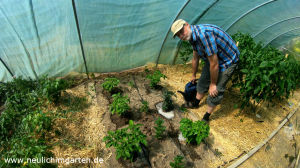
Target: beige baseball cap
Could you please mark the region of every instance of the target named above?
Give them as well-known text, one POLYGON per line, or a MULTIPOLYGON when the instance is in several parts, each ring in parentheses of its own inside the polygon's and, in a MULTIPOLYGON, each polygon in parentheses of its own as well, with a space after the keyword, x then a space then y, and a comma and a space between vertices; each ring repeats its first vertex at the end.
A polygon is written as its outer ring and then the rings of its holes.
POLYGON ((183 27, 185 23, 186 25, 186 21, 183 20, 183 19, 179 19, 177 20, 173 23, 171 27, 171 31, 173 32, 173 38, 175 38, 176 33, 179 32, 183 27))

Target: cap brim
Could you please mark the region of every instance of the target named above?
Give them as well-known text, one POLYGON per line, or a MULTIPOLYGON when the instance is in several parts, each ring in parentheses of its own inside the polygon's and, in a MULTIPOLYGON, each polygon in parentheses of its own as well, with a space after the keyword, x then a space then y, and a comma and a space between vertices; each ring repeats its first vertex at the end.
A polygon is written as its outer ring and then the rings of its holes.
POLYGON ((173 38, 175 38, 177 33, 185 26, 183 24, 182 27, 176 31, 173 35, 173 38))

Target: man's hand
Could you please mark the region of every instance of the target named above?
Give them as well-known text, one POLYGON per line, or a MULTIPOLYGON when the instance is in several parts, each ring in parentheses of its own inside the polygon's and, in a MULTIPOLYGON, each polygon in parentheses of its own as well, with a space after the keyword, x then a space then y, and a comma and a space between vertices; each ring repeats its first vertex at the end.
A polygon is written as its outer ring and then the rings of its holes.
POLYGON ((196 80, 196 76, 193 75, 191 79, 192 84, 195 84, 196 80))
POLYGON ((209 89, 209 95, 212 97, 216 97, 218 94, 217 86, 214 84, 210 84, 209 89))

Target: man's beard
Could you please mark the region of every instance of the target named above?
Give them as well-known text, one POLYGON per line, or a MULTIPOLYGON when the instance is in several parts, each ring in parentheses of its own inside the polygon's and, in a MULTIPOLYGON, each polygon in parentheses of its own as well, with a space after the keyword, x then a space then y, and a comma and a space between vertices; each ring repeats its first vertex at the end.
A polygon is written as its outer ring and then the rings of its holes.
POLYGON ((183 40, 185 41, 189 41, 191 39, 192 33, 191 29, 188 29, 188 33, 185 39, 183 40))

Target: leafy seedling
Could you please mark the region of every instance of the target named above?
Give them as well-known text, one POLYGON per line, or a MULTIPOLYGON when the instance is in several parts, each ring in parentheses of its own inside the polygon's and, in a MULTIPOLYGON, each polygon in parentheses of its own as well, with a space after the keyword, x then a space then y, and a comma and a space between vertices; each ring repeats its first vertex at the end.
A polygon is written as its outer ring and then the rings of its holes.
POLYGON ((209 126, 203 121, 198 121, 194 122, 186 118, 183 118, 180 122, 180 131, 181 131, 184 138, 187 138, 187 143, 190 144, 195 144, 199 145, 209 134, 209 126))
POLYGON ((113 89, 118 86, 119 82, 120 83, 119 79, 115 78, 105 78, 104 82, 100 85, 103 87, 104 91, 105 90, 111 93, 112 93, 113 89))
POLYGON ((150 87, 153 89, 157 89, 158 87, 158 83, 160 82, 160 78, 166 79, 165 78, 167 77, 158 70, 155 70, 153 74, 149 74, 145 77, 148 79, 150 79, 150 87))
POLYGON ((115 94, 112 95, 113 101, 111 105, 110 103, 110 110, 113 115, 115 113, 119 115, 124 115, 130 108, 128 103, 130 102, 130 98, 129 100, 128 96, 123 96, 119 93, 115 94))
POLYGON ((142 102, 142 106, 141 106, 139 111, 142 112, 149 113, 149 103, 147 101, 143 100, 142 102))
POLYGON ((174 109, 174 105, 172 100, 171 97, 171 96, 175 95, 175 93, 171 91, 164 91, 163 97, 164 95, 164 100, 162 106, 163 110, 166 112, 170 111, 174 109))
POLYGON ((103 140, 106 144, 106 147, 111 147, 111 146, 115 147, 116 151, 116 159, 122 158, 126 160, 129 159, 133 162, 134 158, 138 152, 142 152, 142 149, 140 144, 147 146, 146 135, 143 134, 140 130, 140 128, 141 124, 135 124, 131 119, 129 122, 129 126, 125 128, 119 129, 113 132, 114 131, 109 131, 107 136, 105 136, 103 140))
POLYGON ((173 168, 184 168, 185 167, 185 163, 183 161, 184 157, 180 155, 178 155, 174 158, 174 162, 170 162, 170 166, 173 168))
POLYGON ((162 139, 163 137, 163 133, 165 132, 166 128, 163 124, 164 124, 164 120, 159 117, 155 122, 156 126, 154 127, 155 129, 155 137, 158 139, 162 139))

